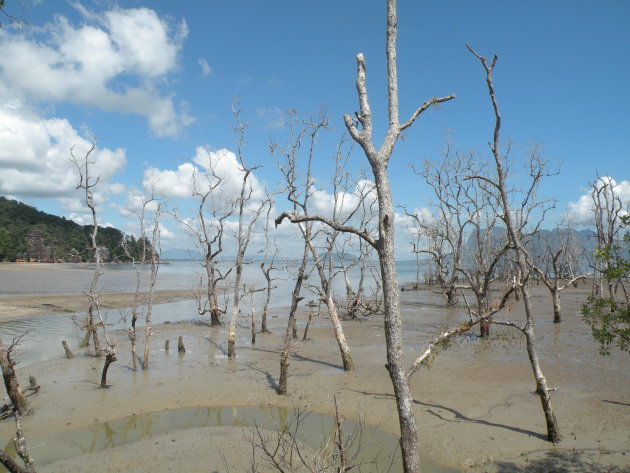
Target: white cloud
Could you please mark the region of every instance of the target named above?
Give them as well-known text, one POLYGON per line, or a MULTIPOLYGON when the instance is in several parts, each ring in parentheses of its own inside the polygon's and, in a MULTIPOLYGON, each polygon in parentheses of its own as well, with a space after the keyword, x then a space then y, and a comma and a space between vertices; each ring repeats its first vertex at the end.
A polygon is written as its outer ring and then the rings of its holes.
POLYGON ((193 184, 193 176, 196 168, 190 163, 184 163, 178 166, 176 170, 161 170, 152 166, 145 170, 143 180, 143 187, 154 189, 156 193, 165 197, 174 197, 187 198, 192 196, 193 184))
POLYGON ((205 78, 206 77, 210 76, 213 72, 213 70, 211 66, 210 66, 205 58, 198 58, 198 63, 201 68, 201 76, 205 78))
MULTIPOLYGON (((359 181, 350 192, 339 192, 337 200, 336 211, 338 220, 342 220, 348 217, 351 212, 355 212, 358 206, 363 202, 361 209, 354 214, 360 217, 364 209, 368 214, 371 209, 374 213, 378 212, 377 196, 375 187, 372 181, 365 179, 359 181)), ((312 192, 311 200, 312 212, 332 217, 335 198, 333 194, 323 189, 317 189, 312 192)))
MULTIPOLYGON (((145 188, 154 188, 157 194, 169 197, 189 198, 193 196, 193 189, 203 192, 216 182, 218 176, 222 181, 217 191, 225 201, 236 199, 240 194, 244 172, 234 153, 226 149, 220 149, 216 151, 210 151, 202 147, 197 147, 195 156, 188 162, 181 164, 174 170, 161 170, 150 166, 144 173, 143 184, 145 188), (217 177, 213 177, 213 172, 217 177)), ((265 189, 253 172, 248 178, 248 183, 252 188, 251 200, 252 204, 257 202, 265 196, 265 189)))
POLYGON ((68 215, 67 217, 70 221, 71 220, 80 225, 85 225, 92 224, 93 222, 92 216, 87 214, 78 214, 73 212, 68 215))
POLYGON ((120 183, 111 183, 109 186, 109 190, 112 194, 116 195, 120 195, 124 194, 126 190, 126 186, 124 184, 120 183))
MULTIPOLYGON (((36 116, 29 116, 14 108, 0 106, 0 185, 0 194, 9 194, 27 197, 49 197, 56 198, 70 211, 77 212, 84 208, 77 196, 78 172, 76 166, 71 162, 70 150, 74 148, 74 154, 80 160, 91 147, 91 142, 80 136, 67 120, 55 118, 51 119, 43 119, 36 116)), ((90 158, 95 162, 91 169, 92 177, 100 176, 99 185, 95 190, 95 202, 99 205, 105 202, 109 187, 107 182, 124 167, 126 160, 125 151, 121 149, 112 150, 96 147, 90 158)))
POLYGON ((174 232, 163 225, 161 223, 159 226, 160 234, 160 238, 164 240, 171 240, 176 239, 178 235, 174 232))
MULTIPOLYGON (((570 202, 567 207, 567 217, 574 225, 594 226, 594 207, 593 196, 594 190, 591 188, 575 202, 570 202)), ((626 207, 626 213, 630 205, 630 181, 625 180, 618 183, 613 177, 607 176, 601 176, 597 182, 600 189, 605 185, 612 185, 614 189, 614 194, 621 200, 622 205, 626 207)))
POLYGON ((160 80, 177 68, 177 57, 187 33, 185 21, 173 27, 149 8, 127 9, 115 9, 98 16, 89 14, 83 7, 84 24, 75 26, 63 16, 57 16, 55 21, 41 29, 27 29, 18 34, 0 30, 0 98, 18 97, 28 100, 74 103, 96 107, 102 110, 143 115, 148 119, 152 131, 159 136, 176 134, 183 124, 191 121, 184 110, 176 110, 172 96, 161 94, 157 87, 160 80))

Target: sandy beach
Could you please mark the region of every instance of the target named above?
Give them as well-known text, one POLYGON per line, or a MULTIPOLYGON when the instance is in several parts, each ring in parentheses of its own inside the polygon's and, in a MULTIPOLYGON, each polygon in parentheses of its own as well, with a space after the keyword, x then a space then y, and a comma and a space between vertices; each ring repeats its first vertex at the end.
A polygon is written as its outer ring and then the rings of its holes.
MULTIPOLYGON (((490 340, 479 339, 475 334, 467 335, 437 356, 429 369, 420 369, 411 380, 414 402, 428 472, 470 471, 495 473, 602 472, 630 472, 630 374, 627 354, 616 352, 602 358, 577 312, 589 289, 585 285, 562 292, 564 319, 560 325, 551 323, 551 299, 543 286, 533 286, 541 364, 550 385, 556 389, 552 398, 564 440, 555 446, 545 440, 545 423, 522 339, 518 333, 494 326, 490 340)), ((40 392, 29 397, 34 412, 23 421, 36 463, 43 438, 84 428, 88 435, 104 423, 139 415, 186 408, 252 406, 302 407, 309 411, 330 415, 334 410, 332 396, 336 395, 343 418, 361 421, 397 436, 398 423, 390 379, 384 367, 385 353, 381 316, 344 321, 344 328, 358 369, 344 374, 330 323, 325 313, 315 318, 307 341, 295 341, 291 358, 288 396, 278 396, 274 390, 279 370, 279 349, 287 313, 281 310, 270 317, 271 334, 258 334, 255 346, 250 343, 249 321, 244 316, 239 324, 236 360, 226 359, 226 327, 210 328, 204 319, 191 313, 191 322, 155 326, 149 370, 133 372, 128 338, 122 333, 117 336, 118 361, 109 368, 110 389, 98 389, 102 360, 78 350, 75 359, 64 359, 61 350, 57 359, 33 364, 17 372, 25 385, 30 374, 43 386, 40 392), (179 356, 174 346, 180 334, 186 345, 186 353, 179 356), (165 340, 170 340, 171 351, 164 351, 165 340)), ((188 471, 249 471, 251 445, 245 428, 203 428, 187 429, 179 428, 130 443, 46 465, 37 464, 39 472, 188 471)), ((445 309, 442 297, 429 288, 402 292, 403 324, 408 364, 442 328, 457 326, 466 316, 463 308, 445 309)), ((71 308, 72 296, 58 301, 45 297, 19 306, 17 298, 1 299, 3 306, 22 307, 24 316, 48 304, 71 308)), ((0 434, 8 441, 15 432, 12 418, 0 421, 0 434)), ((517 321, 523 317, 521 306, 517 303, 499 317, 517 321)), ((301 340, 307 312, 301 312, 299 322, 301 340)), ((125 304, 127 299, 116 294, 114 303, 125 304)), ((162 294, 164 301, 183 294, 162 294)))

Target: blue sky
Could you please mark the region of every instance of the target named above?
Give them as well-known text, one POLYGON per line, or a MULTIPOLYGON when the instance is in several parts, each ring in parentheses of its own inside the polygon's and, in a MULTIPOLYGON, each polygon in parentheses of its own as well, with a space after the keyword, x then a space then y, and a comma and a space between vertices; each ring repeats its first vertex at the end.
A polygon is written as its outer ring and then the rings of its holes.
MULTIPOLYGON (((237 150, 231 102, 238 95, 244 119, 248 124, 244 159, 250 164, 264 164, 255 174, 261 186, 274 187, 281 178, 267 149, 271 139, 285 140, 284 111, 294 109, 302 116, 316 116, 325 106, 333 130, 321 139, 315 170, 321 188, 331 179, 333 146, 344 129, 342 116, 358 109, 355 87, 355 55, 362 51, 366 57, 370 98, 379 140, 386 124, 384 31, 385 1, 246 1, 232 2, 86 0, 82 2, 48 1, 7 2, 6 10, 27 23, 20 31, 3 18, 0 36, 0 192, 47 211, 83 222, 85 215, 67 157, 71 146, 82 147, 91 136, 98 136, 98 157, 102 159, 99 204, 102 222, 133 231, 124 207, 129 205, 128 191, 140 185, 149 169, 155 174, 173 171, 198 154, 200 148, 237 150)), ((427 204, 428 190, 409 170, 409 164, 438 158, 447 135, 457 149, 486 151, 493 124, 482 68, 464 47, 467 42, 483 55, 500 54, 493 78, 503 118, 503 139, 512 141, 516 160, 525 157, 532 144, 541 144, 546 158, 562 167, 559 175, 542 184, 542 196, 558 199, 558 217, 573 202, 578 207, 596 173, 612 176, 630 201, 630 158, 630 3, 624 0, 601 2, 577 1, 400 1, 399 6, 398 56, 401 120, 430 97, 456 93, 458 98, 422 115, 398 145, 390 166, 396 202, 415 209, 427 204)), ((184 243, 175 222, 165 221, 164 246, 181 247, 184 243)), ((365 158, 357 151, 351 158, 350 170, 365 169, 365 158)), ((189 207, 182 194, 170 197, 183 212, 189 207)))

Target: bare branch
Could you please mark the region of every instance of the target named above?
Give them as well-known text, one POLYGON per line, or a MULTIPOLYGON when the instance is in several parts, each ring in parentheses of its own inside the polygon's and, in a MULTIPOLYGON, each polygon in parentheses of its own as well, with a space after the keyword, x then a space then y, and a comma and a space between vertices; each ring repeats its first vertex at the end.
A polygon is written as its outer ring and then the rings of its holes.
POLYGON ((339 224, 328 218, 320 215, 308 215, 300 216, 288 211, 285 211, 275 219, 275 226, 280 225, 285 218, 289 219, 292 223, 297 223, 317 221, 324 223, 337 231, 355 234, 364 240, 373 247, 377 249, 377 242, 366 232, 360 230, 352 226, 343 225, 339 224))

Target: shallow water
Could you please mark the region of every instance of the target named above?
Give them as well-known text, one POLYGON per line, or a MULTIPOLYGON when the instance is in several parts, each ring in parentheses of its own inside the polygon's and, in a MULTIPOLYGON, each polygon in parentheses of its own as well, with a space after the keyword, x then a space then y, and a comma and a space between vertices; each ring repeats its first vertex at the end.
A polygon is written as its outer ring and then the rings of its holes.
MULTIPOLYGON (((16 355, 22 366, 63 356, 61 341, 66 340, 72 348, 83 338, 81 332, 72 321, 73 314, 50 314, 0 322, 0 339, 6 342, 22 336, 16 355)), ((36 265, 28 271, 2 271, 0 266, 0 300, 3 296, 55 294, 80 294, 87 289, 92 276, 93 266, 82 264, 60 264, 38 270, 36 265)), ((199 284, 202 269, 198 262, 191 261, 174 261, 160 266, 155 290, 174 290, 191 289, 199 284)), ((103 293, 135 292, 136 272, 131 264, 105 265, 104 272, 99 281, 99 291, 103 293)), ((196 303, 192 300, 153 305, 153 324, 203 319, 197 315, 196 303)), ((287 306, 294 283, 289 277, 287 272, 278 270, 273 276, 279 278, 274 284, 269 308, 278 310, 287 306)), ((128 326, 123 317, 130 311, 120 310, 102 310, 109 330, 119 330, 128 326)), ((266 285, 258 264, 251 264, 244 267, 243 282, 249 286, 262 287, 266 285)), ((252 301, 259 317, 264 301, 264 292, 257 292, 252 299, 245 297, 241 303, 243 313, 250 313, 252 301)), ((398 264, 401 272, 401 281, 415 276, 415 262, 402 262, 398 264)), ((343 277, 337 277, 335 287, 338 293, 345 291, 343 277)), ((348 274, 352 284, 358 284, 359 273, 356 269, 348 274)), ((316 299, 315 295, 305 290, 303 294, 306 300, 316 299)), ((145 282, 148 278, 148 269, 142 274, 145 282)), ((143 320, 139 319, 138 327, 143 326, 143 320)))
MULTIPOLYGON (((130 443, 174 430, 203 427, 235 427, 258 428, 275 431, 285 428, 292 429, 300 419, 297 439, 314 449, 321 449, 335 434, 335 419, 331 416, 285 409, 278 407, 233 407, 213 408, 207 407, 161 411, 153 414, 138 415, 103 423, 95 424, 87 428, 78 429, 47 435, 32 435, 28 443, 39 446, 31 452, 37 459, 39 466, 130 443)), ((354 462, 367 464, 359 470, 363 472, 386 471, 391 463, 391 472, 402 471, 397 438, 380 429, 346 420, 341 425, 345 436, 351 436, 360 431, 361 452, 354 462), (376 465, 371 466, 366 463, 376 460, 376 465)), ((423 463, 423 471, 430 473, 447 473, 454 471, 439 467, 425 459, 423 463)), ((13 442, 9 441, 4 449, 15 457, 13 442)), ((358 445, 358 440, 348 452, 351 456, 358 445)), ((248 451, 249 446, 244 446, 244 451, 248 451)))

